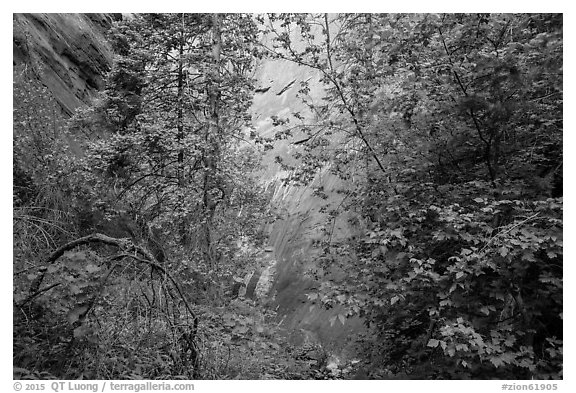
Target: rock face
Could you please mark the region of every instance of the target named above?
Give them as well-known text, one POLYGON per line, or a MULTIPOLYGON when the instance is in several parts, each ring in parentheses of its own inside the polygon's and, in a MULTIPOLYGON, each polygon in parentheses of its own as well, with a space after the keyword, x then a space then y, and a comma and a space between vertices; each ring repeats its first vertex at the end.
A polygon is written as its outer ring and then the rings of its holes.
POLYGON ((79 106, 88 103, 96 91, 102 88, 104 84, 103 76, 110 68, 112 60, 112 52, 105 38, 105 33, 110 27, 114 19, 121 18, 121 16, 110 14, 13 14, 13 64, 15 68, 30 68, 52 93, 65 113, 69 115, 79 106))

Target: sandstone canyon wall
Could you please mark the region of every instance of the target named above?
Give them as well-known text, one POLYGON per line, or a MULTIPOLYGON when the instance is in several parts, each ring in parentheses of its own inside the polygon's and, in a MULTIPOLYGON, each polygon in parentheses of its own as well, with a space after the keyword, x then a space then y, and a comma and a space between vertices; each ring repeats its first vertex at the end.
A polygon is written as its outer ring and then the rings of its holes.
POLYGON ((110 69, 112 61, 112 51, 105 38, 106 31, 111 27, 113 21, 121 16, 114 14, 13 14, 13 65, 15 69, 29 68, 52 93, 66 114, 70 115, 77 107, 89 103, 95 92, 104 87, 104 76, 110 69))

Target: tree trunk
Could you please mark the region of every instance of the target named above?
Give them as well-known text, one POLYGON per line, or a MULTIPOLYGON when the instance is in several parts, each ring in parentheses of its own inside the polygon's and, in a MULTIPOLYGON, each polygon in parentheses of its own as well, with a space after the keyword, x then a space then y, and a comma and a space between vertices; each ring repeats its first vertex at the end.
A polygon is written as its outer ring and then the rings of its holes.
POLYGON ((184 33, 184 14, 182 14, 182 24, 180 32, 180 36, 178 52, 178 63, 177 86, 177 143, 179 147, 178 158, 177 157, 178 166, 177 171, 178 183, 181 188, 184 184, 184 170, 183 166, 184 158, 184 149, 182 145, 184 137, 183 112, 184 100, 184 66, 183 62, 185 38, 184 33))
POLYGON ((209 72, 207 87, 207 93, 209 104, 209 112, 208 125, 206 128, 205 138, 206 148, 204 160, 203 199, 203 204, 205 217, 204 234, 204 246, 203 253, 206 259, 208 266, 212 267, 214 264, 214 255, 211 236, 211 227, 217 203, 211 191, 215 188, 216 182, 217 165, 220 151, 219 144, 219 137, 221 133, 219 121, 220 99, 220 66, 222 45, 221 26, 221 16, 218 14, 212 14, 212 66, 209 72))

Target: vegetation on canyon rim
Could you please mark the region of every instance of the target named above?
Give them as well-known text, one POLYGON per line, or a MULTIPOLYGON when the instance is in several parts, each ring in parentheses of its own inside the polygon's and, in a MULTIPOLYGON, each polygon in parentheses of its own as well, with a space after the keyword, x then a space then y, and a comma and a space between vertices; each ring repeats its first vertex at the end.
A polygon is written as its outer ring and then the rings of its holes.
MULTIPOLYGON (((562 378, 562 48, 562 15, 549 14, 346 14, 336 15, 290 14, 258 16, 235 14, 145 14, 115 23, 108 37, 116 57, 103 90, 94 102, 65 120, 50 93, 32 76, 41 66, 14 70, 14 375, 25 378, 183 379, 188 378, 324 378, 323 366, 328 356, 320 347, 294 348, 287 344, 270 307, 237 298, 229 291, 235 278, 258 266, 249 251, 264 248, 264 223, 277 217, 257 179, 261 156, 279 139, 300 137, 291 157, 276 157, 281 168, 291 171, 290 183, 307 185, 324 166, 342 179, 342 204, 327 203, 324 236, 316 245, 322 252, 313 275, 319 284, 307 297, 320 306, 345 310, 331 321, 343 325, 349 317, 362 316, 368 333, 356 338, 361 362, 343 366, 329 377, 410 378, 562 378), (298 82, 299 96, 308 110, 272 119, 276 132, 270 139, 255 134, 249 112, 255 88, 252 74, 258 61, 280 60, 298 64, 319 75, 326 91, 323 100, 312 100, 309 81, 298 82), (346 211, 352 217, 350 237, 336 240, 332 235, 335 218, 346 211), (251 247, 238 247, 240 237, 251 247)), ((315 195, 327 198, 321 186, 315 195)))

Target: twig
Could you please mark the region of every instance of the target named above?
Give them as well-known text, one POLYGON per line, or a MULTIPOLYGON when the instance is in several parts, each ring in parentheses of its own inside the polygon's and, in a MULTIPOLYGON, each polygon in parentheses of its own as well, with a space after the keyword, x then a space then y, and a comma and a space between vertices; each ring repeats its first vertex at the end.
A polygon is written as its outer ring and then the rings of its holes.
MULTIPOLYGON (((113 260, 119 259, 123 257, 131 258, 139 262, 147 264, 161 272, 168 277, 180 296, 187 310, 197 325, 197 316, 192 310, 175 279, 161 266, 150 252, 140 246, 134 245, 132 241, 126 238, 114 238, 99 233, 95 233, 72 241, 60 247, 50 255, 45 264, 39 271, 39 275, 31 285, 29 298, 34 297, 50 288, 39 291, 39 288, 47 272, 49 266, 55 262, 67 251, 82 245, 90 243, 98 242, 118 247, 122 252, 113 257, 113 260)), ((108 274, 107 278, 113 269, 111 269, 108 274)), ((60 284, 56 284, 51 287, 53 287, 60 284)))
POLYGON ((130 251, 144 255, 148 259, 155 261, 155 259, 149 252, 142 248, 133 244, 128 238, 113 238, 99 233, 95 233, 72 241, 60 247, 50 255, 44 264, 44 266, 39 269, 39 274, 38 276, 31 285, 29 293, 33 293, 37 292, 46 274, 48 267, 55 262, 67 251, 75 248, 81 245, 98 242, 118 247, 123 250, 130 251))
POLYGON ((481 252, 488 247, 493 240, 500 236, 502 236, 510 232, 514 229, 537 217, 540 213, 541 212, 537 212, 537 213, 516 224, 504 231, 498 233, 488 240, 488 242, 484 245, 480 251, 481 252))
POLYGON ((34 293, 30 295, 24 300, 20 303, 18 305, 21 309, 24 305, 40 295, 45 292, 46 292, 55 287, 61 285, 61 283, 55 283, 34 293))

